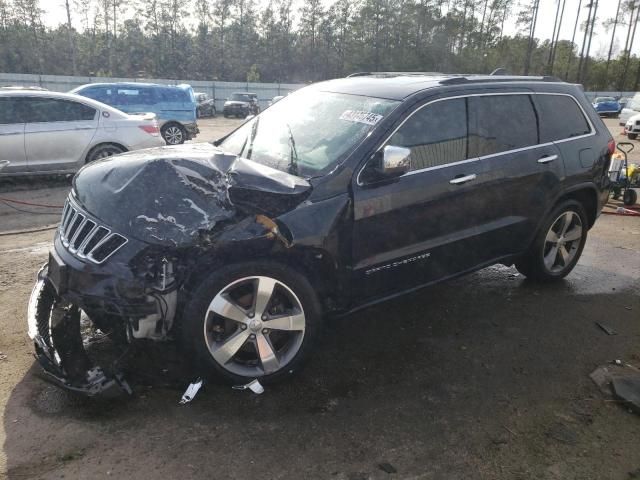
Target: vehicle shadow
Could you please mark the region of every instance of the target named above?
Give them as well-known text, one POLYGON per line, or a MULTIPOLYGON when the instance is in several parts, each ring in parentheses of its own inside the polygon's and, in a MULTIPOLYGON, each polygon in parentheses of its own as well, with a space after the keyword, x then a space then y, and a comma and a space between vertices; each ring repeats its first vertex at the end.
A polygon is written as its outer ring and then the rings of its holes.
MULTIPOLYGON (((179 398, 190 380, 188 353, 152 345, 135 352, 136 368, 128 377, 136 393, 132 397, 108 400, 78 398, 43 382, 34 366, 11 391, 3 419, 8 479, 39 477, 145 478, 189 476, 223 478, 386 478, 379 464, 390 464, 402 478, 553 478, 547 470, 553 465, 562 478, 603 478, 614 472, 628 472, 638 459, 632 439, 636 431, 622 409, 608 408, 587 376, 596 365, 637 352, 639 298, 622 291, 586 296, 572 293, 570 281, 544 288, 523 280, 512 268, 490 268, 342 318, 328 321, 316 351, 305 369, 284 383, 266 386, 262 395, 232 390, 229 385, 207 383, 191 405, 178 406, 179 398), (604 317, 621 335, 606 338, 593 322, 604 317), (600 448, 609 442, 618 444, 621 455, 604 459, 600 448), (547 433, 559 422, 569 430, 565 441, 547 433)), ((576 272, 591 276, 607 274, 578 266, 576 272)), ((626 278, 628 286, 638 288, 637 280, 626 278)))

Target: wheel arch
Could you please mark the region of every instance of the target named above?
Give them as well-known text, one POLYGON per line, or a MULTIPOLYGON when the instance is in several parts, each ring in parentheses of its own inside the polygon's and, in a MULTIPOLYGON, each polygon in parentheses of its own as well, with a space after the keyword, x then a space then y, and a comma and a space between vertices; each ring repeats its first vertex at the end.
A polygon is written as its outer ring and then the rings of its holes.
POLYGON ((84 158, 84 162, 85 164, 89 162, 89 158, 93 152, 97 150, 98 148, 110 145, 115 146, 122 149, 123 153, 129 151, 129 149, 121 143, 112 141, 103 141, 91 147, 86 154, 84 158))
POLYGON ((248 263, 256 261, 265 261, 274 263, 293 270, 305 277, 309 282, 317 295, 324 312, 341 310, 346 308, 346 300, 345 291, 346 283, 340 273, 336 262, 328 252, 313 247, 298 247, 286 248, 274 245, 275 248, 247 254, 251 249, 242 248, 218 249, 198 258, 198 260, 182 283, 179 310, 190 300, 191 294, 197 287, 214 269, 231 264, 248 263))
POLYGON ((589 229, 592 228, 598 216, 598 193, 596 187, 592 185, 581 185, 575 187, 561 195, 553 204, 552 209, 562 202, 569 200, 574 200, 579 202, 583 207, 587 216, 589 229))

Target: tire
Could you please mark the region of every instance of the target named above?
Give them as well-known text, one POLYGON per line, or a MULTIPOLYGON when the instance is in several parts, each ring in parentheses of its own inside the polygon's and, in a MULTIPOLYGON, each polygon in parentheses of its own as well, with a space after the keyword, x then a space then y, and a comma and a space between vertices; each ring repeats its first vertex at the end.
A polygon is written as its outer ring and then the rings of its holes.
POLYGON ((516 262, 516 267, 519 272, 528 278, 536 281, 547 282, 559 280, 567 276, 576 265, 581 255, 586 241, 588 230, 588 220, 582 204, 573 200, 567 200, 557 206, 543 223, 527 253, 516 262))
POLYGON ((628 133, 627 135, 629 140, 636 140, 638 136, 638 134, 634 133, 628 133))
POLYGON ((629 206, 630 206, 634 205, 637 201, 637 193, 635 190, 631 189, 626 189, 623 195, 623 201, 624 205, 629 206))
POLYGON ((127 150, 122 147, 115 144, 101 144, 91 149, 86 158, 86 163, 92 162, 98 160, 122 153, 127 150))
POLYGON ((291 374, 300 367, 316 340, 321 320, 321 307, 315 292, 306 278, 297 272, 280 264, 266 261, 257 261, 250 263, 233 264, 217 269, 202 282, 185 308, 179 328, 181 343, 186 355, 195 358, 198 374, 237 383, 246 383, 256 378, 265 383, 277 381, 291 374), (271 293, 257 296, 258 288, 271 293))
POLYGON ((183 144, 185 141, 187 136, 184 127, 176 123, 170 123, 163 126, 161 130, 161 134, 167 145, 176 145, 183 144))
POLYGON ((223 114, 224 118, 229 118, 229 114, 225 112, 223 114))

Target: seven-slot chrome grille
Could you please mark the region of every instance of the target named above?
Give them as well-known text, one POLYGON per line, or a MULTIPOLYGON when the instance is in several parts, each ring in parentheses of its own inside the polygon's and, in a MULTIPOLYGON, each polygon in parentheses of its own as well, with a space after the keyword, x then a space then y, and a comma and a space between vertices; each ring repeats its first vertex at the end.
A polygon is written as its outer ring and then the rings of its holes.
POLYGON ((74 255, 98 264, 102 263, 128 242, 122 235, 113 232, 108 228, 97 223, 82 212, 67 199, 65 204, 59 229, 61 240, 64 246, 74 255))

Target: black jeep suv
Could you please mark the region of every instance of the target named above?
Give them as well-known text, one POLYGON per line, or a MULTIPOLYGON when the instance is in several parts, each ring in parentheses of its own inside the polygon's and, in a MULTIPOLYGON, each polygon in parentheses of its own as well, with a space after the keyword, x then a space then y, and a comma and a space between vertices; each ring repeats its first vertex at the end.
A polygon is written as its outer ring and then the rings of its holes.
POLYGON ((76 175, 47 265, 42 269, 30 301, 29 328, 41 364, 63 386, 93 395, 121 381, 117 373, 95 366, 83 350, 80 321, 82 311, 98 329, 123 342, 176 338, 201 370, 238 382, 283 377, 297 368, 313 344, 324 315, 346 312, 496 263, 513 264, 526 276, 541 281, 563 279, 578 262, 588 234, 609 194, 607 170, 614 147, 613 139, 579 87, 544 77, 445 76, 407 74, 372 74, 314 84, 291 94, 217 142, 154 149, 124 154, 87 165, 76 175))

